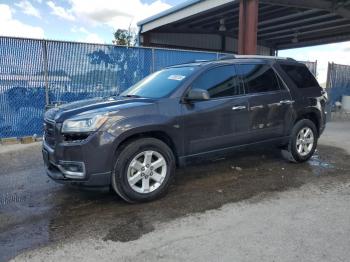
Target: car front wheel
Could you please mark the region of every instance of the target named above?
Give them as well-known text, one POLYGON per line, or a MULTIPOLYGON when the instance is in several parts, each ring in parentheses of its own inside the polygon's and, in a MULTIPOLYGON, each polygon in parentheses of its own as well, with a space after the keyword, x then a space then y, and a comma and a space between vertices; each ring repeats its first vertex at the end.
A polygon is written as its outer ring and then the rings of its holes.
POLYGON ((170 184, 175 172, 175 159, 172 151, 167 144, 157 139, 151 138, 142 138, 128 143, 118 154, 112 178, 112 188, 125 200, 132 203, 137 202, 144 202, 153 200, 162 196, 165 194, 170 184))

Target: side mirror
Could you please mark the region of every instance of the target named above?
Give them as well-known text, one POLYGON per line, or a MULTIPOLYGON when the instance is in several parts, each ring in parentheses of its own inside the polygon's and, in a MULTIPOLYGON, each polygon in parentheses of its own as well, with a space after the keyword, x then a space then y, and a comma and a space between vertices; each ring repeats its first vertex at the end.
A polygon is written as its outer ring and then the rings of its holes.
POLYGON ((191 89, 187 95, 185 99, 188 101, 205 101, 210 99, 210 95, 209 95, 208 91, 207 91, 203 89, 191 89))

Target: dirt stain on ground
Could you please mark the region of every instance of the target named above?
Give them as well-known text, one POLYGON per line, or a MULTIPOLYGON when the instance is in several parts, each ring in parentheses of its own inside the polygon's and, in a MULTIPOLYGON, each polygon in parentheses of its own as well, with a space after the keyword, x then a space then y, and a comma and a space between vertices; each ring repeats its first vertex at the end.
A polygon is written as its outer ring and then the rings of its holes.
MULTIPOLYGON (((227 203, 236 202, 254 197, 254 201, 264 198, 264 194, 299 187, 304 184, 322 179, 342 180, 346 181, 350 180, 350 168, 349 157, 343 150, 330 147, 320 146, 318 151, 314 158, 307 163, 297 164, 288 163, 282 159, 278 150, 268 150, 264 149, 251 151, 238 152, 224 160, 216 161, 205 161, 189 167, 177 170, 175 182, 170 188, 170 192, 164 198, 150 203, 129 205, 114 194, 107 191, 88 191, 55 184, 47 179, 42 170, 38 170, 33 182, 37 182, 40 186, 34 189, 26 185, 14 183, 12 189, 8 186, 7 190, 16 192, 16 188, 22 188, 17 194, 29 195, 24 201, 0 206, 0 246, 4 247, 0 255, 0 261, 12 257, 27 248, 31 248, 53 242, 66 240, 72 238, 78 239, 92 236, 109 241, 120 241, 125 242, 135 240, 155 229, 158 224, 196 212, 201 212, 218 208, 227 203)), ((0 175, 0 185, 4 183, 0 175)))
POLYGON ((115 241, 126 242, 139 239, 141 236, 154 230, 153 224, 149 223, 145 223, 145 222, 141 217, 141 219, 137 217, 132 217, 125 220, 121 220, 117 222, 118 226, 114 228, 109 231, 109 233, 102 239, 106 241, 108 240, 115 241))

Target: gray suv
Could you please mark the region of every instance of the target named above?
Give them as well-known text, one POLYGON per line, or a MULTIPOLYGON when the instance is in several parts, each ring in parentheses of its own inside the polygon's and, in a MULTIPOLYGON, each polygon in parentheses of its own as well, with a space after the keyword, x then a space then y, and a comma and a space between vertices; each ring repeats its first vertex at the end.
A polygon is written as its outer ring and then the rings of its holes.
POLYGON ((124 199, 129 202, 149 201, 164 195, 175 174, 175 167, 185 165, 197 158, 209 158, 230 152, 238 148, 266 144, 284 148, 293 162, 307 161, 313 154, 316 148, 318 139, 325 127, 325 107, 327 96, 305 65, 288 58, 236 56, 218 61, 199 62, 169 67, 152 74, 119 95, 114 97, 85 100, 64 105, 47 111, 45 115, 43 153, 47 174, 56 182, 95 187, 109 186, 124 199))

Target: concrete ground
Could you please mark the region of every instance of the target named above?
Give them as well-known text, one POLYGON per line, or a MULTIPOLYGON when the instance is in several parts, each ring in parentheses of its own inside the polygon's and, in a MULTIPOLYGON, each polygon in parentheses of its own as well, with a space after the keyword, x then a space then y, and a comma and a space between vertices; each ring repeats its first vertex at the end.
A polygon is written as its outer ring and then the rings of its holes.
POLYGON ((220 261, 350 261, 350 122, 331 122, 319 142, 318 153, 306 164, 293 164, 285 162, 278 151, 264 148, 252 151, 238 152, 225 160, 201 164, 178 170, 176 180, 167 196, 155 202, 139 205, 128 205, 115 195, 105 191, 88 191, 55 184, 47 178, 43 171, 39 144, 0 148, 0 261, 5 261, 12 258, 16 261, 220 261))

